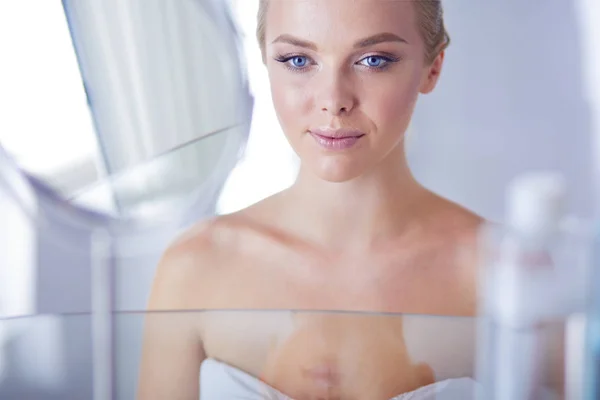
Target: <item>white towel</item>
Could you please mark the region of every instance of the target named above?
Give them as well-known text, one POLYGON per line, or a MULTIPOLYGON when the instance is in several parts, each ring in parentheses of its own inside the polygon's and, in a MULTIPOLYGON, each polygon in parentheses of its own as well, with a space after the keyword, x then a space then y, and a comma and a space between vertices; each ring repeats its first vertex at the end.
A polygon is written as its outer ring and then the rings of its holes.
MULTIPOLYGON (((208 359, 203 362, 200 373, 200 400, 294 400, 273 388, 256 378, 232 366, 213 359, 208 359)), ((470 400, 474 399, 476 383, 472 378, 461 378, 442 381, 421 388, 415 391, 399 395, 389 400, 470 400)))

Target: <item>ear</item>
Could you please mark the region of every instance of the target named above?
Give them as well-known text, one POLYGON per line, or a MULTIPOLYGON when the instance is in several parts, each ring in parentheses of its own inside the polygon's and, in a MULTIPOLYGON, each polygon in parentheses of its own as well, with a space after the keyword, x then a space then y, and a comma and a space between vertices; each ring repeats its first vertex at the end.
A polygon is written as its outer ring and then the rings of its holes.
POLYGON ((424 94, 430 93, 436 86, 441 73, 445 55, 445 51, 441 51, 430 65, 425 67, 424 73, 420 88, 420 92, 424 94))

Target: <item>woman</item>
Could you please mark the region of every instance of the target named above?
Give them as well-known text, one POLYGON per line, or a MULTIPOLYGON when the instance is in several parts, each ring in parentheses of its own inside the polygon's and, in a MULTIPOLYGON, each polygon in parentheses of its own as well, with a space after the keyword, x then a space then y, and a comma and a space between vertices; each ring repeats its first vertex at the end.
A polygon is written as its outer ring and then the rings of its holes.
POLYGON ((424 319, 420 324, 398 314, 431 314, 447 316, 473 316, 476 305, 474 264, 470 256, 480 217, 421 187, 411 175, 404 152, 405 134, 419 95, 433 91, 441 73, 448 41, 439 1, 260 0, 257 34, 270 80, 275 108, 284 133, 301 160, 300 174, 292 187, 237 213, 202 223, 178 239, 166 252, 158 269, 149 308, 154 311, 218 309, 222 310, 265 309, 274 311, 263 313, 240 312, 159 314, 147 318, 140 390, 142 399, 197 399, 199 395, 199 372, 202 367, 202 386, 209 385, 216 398, 229 398, 225 387, 217 388, 214 365, 239 374, 296 399, 387 399, 442 379, 469 373, 471 330, 424 319), (449 352, 438 354, 433 350, 443 328, 444 336, 462 330, 465 337, 449 352), (325 310, 399 313, 395 316, 318 313, 325 310), (421 343, 422 361, 408 345, 410 332, 427 343, 421 343), (305 313, 279 312, 275 310, 313 310, 305 313))

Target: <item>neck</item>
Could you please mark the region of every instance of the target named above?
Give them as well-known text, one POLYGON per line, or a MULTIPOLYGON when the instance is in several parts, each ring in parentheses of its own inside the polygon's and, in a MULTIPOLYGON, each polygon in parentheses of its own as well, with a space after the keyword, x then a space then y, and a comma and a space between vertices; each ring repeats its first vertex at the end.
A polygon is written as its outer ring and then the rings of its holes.
POLYGON ((298 211, 287 213, 293 217, 292 225, 299 228, 302 235, 329 248, 338 249, 351 248, 360 250, 371 247, 374 243, 387 238, 397 237, 407 230, 417 215, 416 211, 424 198, 429 192, 416 182, 409 169, 403 151, 399 154, 395 150, 381 163, 369 172, 347 182, 337 183, 324 181, 301 166, 297 181, 286 193, 288 205, 298 211))

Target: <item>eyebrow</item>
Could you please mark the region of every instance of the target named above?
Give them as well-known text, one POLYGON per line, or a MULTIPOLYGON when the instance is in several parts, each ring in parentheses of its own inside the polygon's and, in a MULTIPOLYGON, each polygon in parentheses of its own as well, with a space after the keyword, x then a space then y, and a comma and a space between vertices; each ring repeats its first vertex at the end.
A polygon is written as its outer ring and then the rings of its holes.
POLYGON ((395 34, 387 32, 383 32, 385 33, 380 33, 360 40, 355 43, 353 47, 356 48, 362 48, 385 42, 399 42, 407 44, 409 43, 404 39, 395 34))
MULTIPOLYGON (((386 42, 399 42, 409 44, 406 40, 393 33, 385 32, 367 37, 356 42, 353 46, 355 48, 362 48, 386 42)), ((282 34, 275 39, 272 43, 287 43, 296 46, 310 49, 316 51, 318 46, 312 42, 300 39, 288 34, 282 34)))
POLYGON ((316 51, 318 47, 313 42, 307 41, 300 39, 288 34, 282 34, 275 39, 271 44, 278 43, 287 43, 296 46, 310 49, 316 51))

